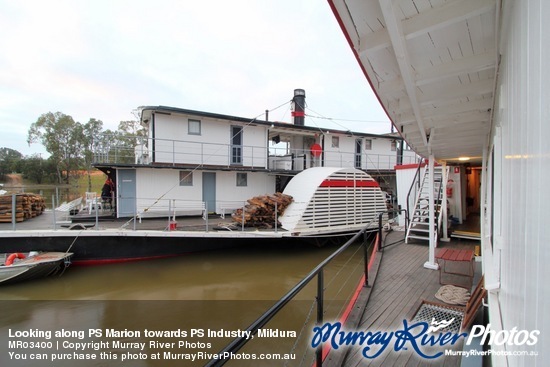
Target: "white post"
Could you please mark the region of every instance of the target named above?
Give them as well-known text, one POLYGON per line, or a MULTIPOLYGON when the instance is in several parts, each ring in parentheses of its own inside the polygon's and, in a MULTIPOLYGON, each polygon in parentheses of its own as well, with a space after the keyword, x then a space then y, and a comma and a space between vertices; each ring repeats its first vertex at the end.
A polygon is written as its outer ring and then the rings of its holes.
POLYGON ((442 238, 439 240, 446 242, 450 242, 450 238, 448 236, 448 227, 447 204, 447 189, 448 175, 447 171, 448 167, 447 168, 446 162, 443 162, 442 169, 442 183, 441 206, 440 211, 442 231, 442 238))
POLYGON ((428 170, 429 170, 428 174, 429 208, 429 256, 428 261, 424 265, 424 267, 429 269, 436 270, 438 269, 438 265, 435 261, 435 211, 434 188, 434 156, 430 154, 429 161, 428 170))

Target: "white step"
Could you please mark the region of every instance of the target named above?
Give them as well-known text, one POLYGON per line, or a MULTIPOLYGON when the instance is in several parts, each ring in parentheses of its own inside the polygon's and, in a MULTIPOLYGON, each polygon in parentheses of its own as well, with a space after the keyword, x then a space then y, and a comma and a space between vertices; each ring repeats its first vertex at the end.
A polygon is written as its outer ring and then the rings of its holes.
POLYGON ((429 237, 419 236, 414 235, 410 235, 406 237, 414 239, 426 240, 429 240, 429 237))
POLYGON ((414 227, 413 227, 409 229, 410 233, 412 231, 418 232, 429 233, 429 229, 421 229, 414 227))
POLYGON ((411 226, 409 226, 410 229, 414 228, 418 228, 423 229, 429 227, 429 223, 411 222, 411 226))

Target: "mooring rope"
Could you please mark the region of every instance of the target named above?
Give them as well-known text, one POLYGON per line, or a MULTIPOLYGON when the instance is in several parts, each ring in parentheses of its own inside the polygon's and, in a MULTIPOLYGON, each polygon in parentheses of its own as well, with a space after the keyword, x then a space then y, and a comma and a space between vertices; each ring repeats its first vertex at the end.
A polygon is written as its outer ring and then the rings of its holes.
POLYGON ((77 234, 69 247, 65 253, 69 253, 70 249, 72 248, 79 236, 82 232, 84 230, 80 230, 77 234))

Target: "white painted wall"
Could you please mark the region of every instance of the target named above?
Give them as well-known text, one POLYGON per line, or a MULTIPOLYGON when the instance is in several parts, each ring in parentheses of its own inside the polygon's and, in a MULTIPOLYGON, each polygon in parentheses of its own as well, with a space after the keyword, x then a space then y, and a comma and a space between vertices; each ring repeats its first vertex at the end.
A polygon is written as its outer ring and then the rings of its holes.
POLYGON ((362 151, 361 168, 370 170, 374 170, 378 169, 383 170, 393 169, 397 161, 397 151, 391 151, 391 141, 394 139, 378 138, 368 138, 335 134, 325 134, 325 166, 330 167, 354 167, 355 161, 355 143, 356 139, 361 139, 362 143, 362 151), (332 147, 332 136, 339 136, 339 147, 332 147), (365 140, 369 139, 372 141, 371 148, 373 149, 367 150, 365 140))
POLYGON ((372 140, 372 150, 363 150, 365 157, 364 162, 366 169, 371 170, 379 169, 384 170, 393 169, 397 162, 397 150, 391 150, 391 147, 393 139, 373 138, 365 138, 364 140, 368 139, 372 140))
MULTIPOLYGON (((173 210, 175 205, 178 215, 195 215, 201 212, 196 209, 183 209, 184 206, 200 205, 202 201, 202 171, 193 171, 193 186, 180 186, 179 169, 165 169, 137 168, 136 173, 137 210, 144 217, 151 216, 168 215, 169 209, 173 210)), ((275 177, 261 172, 247 172, 248 178, 247 187, 236 187, 236 172, 232 171, 216 172, 216 212, 221 213, 221 208, 229 208, 241 203, 254 196, 275 192, 275 177)), ((232 211, 226 210, 227 214, 232 211)))
POLYGON ((337 134, 325 134, 325 153, 324 158, 326 167, 346 167, 353 168, 354 166, 355 138, 337 134), (332 136, 338 137, 339 143, 338 147, 332 147, 332 136))
POLYGON ((451 166, 449 172, 449 180, 453 180, 451 185, 452 189, 452 196, 447 198, 448 205, 450 215, 459 220, 459 224, 463 222, 463 207, 462 203, 465 202, 465 195, 463 195, 463 190, 462 177, 464 173, 464 167, 456 167, 460 171, 457 173, 455 173, 455 167, 451 166))
MULTIPOLYGON (((173 209, 178 203, 174 204, 173 200, 180 201, 180 200, 191 201, 198 205, 202 199, 202 172, 197 171, 193 173, 193 186, 179 186, 179 174, 180 170, 140 168, 136 170, 137 213, 142 213, 142 217, 153 216, 157 216, 160 214, 168 215, 169 209, 173 209), (143 212, 147 209, 146 213, 143 212)), ((187 214, 199 214, 199 210, 193 210, 187 214)))
POLYGON ((409 149, 405 149, 402 154, 403 156, 403 160, 402 164, 417 164, 420 158, 419 157, 415 152, 409 149))
POLYGON ((245 187, 236 186, 236 180, 237 172, 231 172, 226 171, 222 172, 216 172, 216 180, 217 185, 216 192, 217 202, 218 200, 217 212, 220 212, 220 205, 228 206, 229 204, 242 203, 254 196, 275 193, 275 176, 260 172, 247 172, 248 179, 247 180, 248 185, 245 187))
POLYGON ((225 120, 216 120, 198 116, 178 114, 166 115, 156 113, 154 122, 155 130, 155 162, 215 165, 230 165, 231 126, 243 126, 243 166, 266 167, 267 161, 267 126, 247 124, 225 120), (201 135, 196 135, 188 133, 188 119, 201 120, 201 135))
MULTIPOLYGON (((494 192, 485 184, 484 189, 489 206, 486 210, 494 216, 486 218, 482 209, 482 228, 483 264, 486 275, 486 285, 501 288, 489 292, 489 312, 492 326, 498 328, 502 319, 502 329, 509 330, 515 327, 519 330, 540 330, 539 342, 532 347, 524 346, 506 345, 499 348, 511 351, 538 350, 538 357, 514 356, 507 358, 508 366, 546 366, 550 364, 550 355, 546 352, 550 343, 550 319, 546 307, 550 302, 550 288, 547 282, 550 276, 550 227, 547 223, 550 199, 548 184, 550 180, 550 71, 550 49, 546 40, 550 31, 550 3, 545 0, 517 1, 504 0, 502 8, 503 29, 501 51, 502 55, 492 136, 493 142, 489 153, 494 152, 494 176, 487 181, 493 182, 494 192), (494 194, 494 207, 490 201, 494 194)), ((506 362, 493 357, 493 365, 502 365, 506 362)), ((492 167, 491 154, 486 158, 486 167, 492 167)))

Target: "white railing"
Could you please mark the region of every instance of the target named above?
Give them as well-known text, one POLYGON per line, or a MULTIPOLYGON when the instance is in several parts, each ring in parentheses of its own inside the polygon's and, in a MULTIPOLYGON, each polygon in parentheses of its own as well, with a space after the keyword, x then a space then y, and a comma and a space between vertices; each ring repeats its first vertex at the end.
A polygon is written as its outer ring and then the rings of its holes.
POLYGON ((105 143, 106 139, 101 140, 103 144, 96 144, 94 151, 94 164, 135 164, 142 165, 157 164, 174 165, 239 166, 260 168, 278 171, 299 171, 313 167, 325 166, 346 168, 353 167, 368 170, 393 170, 396 164, 417 164, 417 156, 405 153, 400 161, 396 152, 390 151, 386 154, 364 152, 359 155, 353 153, 325 151, 321 156, 314 156, 309 149, 292 149, 245 145, 236 148, 228 144, 162 139, 135 138, 117 143, 105 143), (136 145, 128 146, 133 141, 136 145))
POLYGON ((363 153, 359 155, 360 161, 355 153, 335 152, 325 152, 322 156, 314 157, 309 150, 291 150, 283 148, 270 148, 269 163, 269 168, 273 170, 294 170, 299 171, 307 168, 323 166, 328 167, 338 167, 345 168, 352 167, 367 170, 393 170, 397 164, 416 164, 417 160, 416 156, 408 155, 404 155, 400 161, 396 153, 381 154, 369 153, 363 153))

